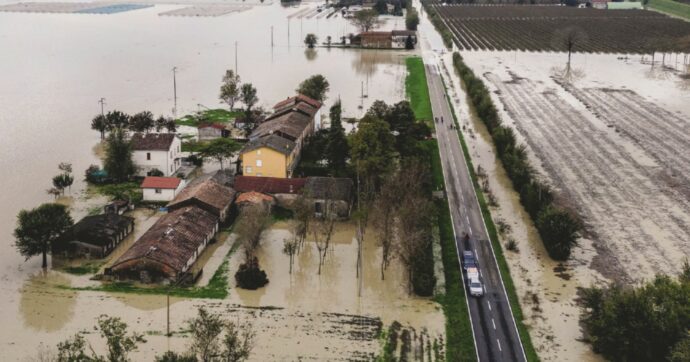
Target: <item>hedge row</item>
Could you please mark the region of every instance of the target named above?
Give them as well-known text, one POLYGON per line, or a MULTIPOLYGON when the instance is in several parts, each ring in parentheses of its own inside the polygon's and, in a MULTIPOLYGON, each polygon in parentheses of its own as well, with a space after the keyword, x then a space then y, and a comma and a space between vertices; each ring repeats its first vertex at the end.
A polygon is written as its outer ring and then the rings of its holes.
POLYGON ((441 17, 433 7, 426 0, 421 2, 427 13, 429 19, 441 36, 445 46, 449 49, 452 49, 453 41, 453 36, 452 34, 441 18, 441 17))
POLYGON ((581 222, 573 213, 562 207, 555 205, 553 194, 549 186, 539 180, 535 171, 529 162, 525 146, 518 144, 513 129, 503 125, 497 110, 490 96, 490 92, 485 85, 464 62, 460 54, 456 52, 453 56, 454 65, 465 85, 469 97, 475 109, 478 116, 486 126, 493 139, 498 157, 512 182, 514 189, 520 194, 520 201, 534 222, 549 255, 555 260, 566 260, 570 255, 572 247, 576 245, 578 234, 581 229, 581 222))

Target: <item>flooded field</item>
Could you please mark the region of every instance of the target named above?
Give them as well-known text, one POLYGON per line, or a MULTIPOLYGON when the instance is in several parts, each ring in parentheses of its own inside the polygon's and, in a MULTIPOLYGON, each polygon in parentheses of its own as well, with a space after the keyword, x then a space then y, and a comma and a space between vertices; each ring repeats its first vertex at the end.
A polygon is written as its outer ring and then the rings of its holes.
MULTIPOLYGON (((70 193, 59 201, 70 205, 76 219, 102 206, 105 200, 85 197, 82 173, 90 164, 99 163, 98 133, 89 129, 91 117, 100 112, 99 98, 106 98, 106 111, 116 109, 131 113, 147 109, 157 114, 171 115, 173 105, 172 68, 177 67, 178 115, 219 106, 218 91, 224 70, 235 68, 235 46, 237 42, 237 65, 242 81, 256 85, 261 106, 268 107, 292 94, 300 81, 319 72, 331 82, 326 107, 340 97, 347 117, 357 116, 377 98, 392 103, 404 98, 405 52, 334 49, 319 48, 306 52, 302 40, 311 31, 324 40, 330 34, 335 40, 356 30, 341 17, 288 17, 305 9, 311 13, 317 4, 311 2, 299 7, 283 7, 279 4, 257 6, 221 16, 159 16, 195 5, 192 1, 184 5, 159 5, 110 15, 0 12, 0 48, 12 50, 0 52, 0 126, 0 167, 6 171, 2 179, 0 222, 0 318, 6 327, 0 332, 0 344, 8 359, 17 360, 33 353, 39 341, 51 346, 75 332, 92 326, 97 316, 104 312, 122 317, 135 329, 150 335, 140 354, 147 358, 169 346, 180 351, 186 343, 185 337, 162 338, 165 325, 165 297, 83 292, 50 287, 56 285, 80 286, 95 283, 86 277, 40 271, 40 257, 26 261, 14 250, 12 233, 18 211, 53 200, 46 192, 60 162, 72 162, 76 180, 70 193), (363 87, 368 98, 360 98, 363 87)), ((176 327, 193 313, 195 305, 206 304, 237 313, 238 318, 254 319, 258 312, 272 317, 257 323, 266 325, 260 337, 257 359, 273 354, 294 360, 294 351, 276 351, 271 338, 289 338, 292 328, 307 341, 338 358, 347 351, 378 352, 379 341, 356 343, 346 338, 312 339, 312 328, 331 328, 325 323, 315 327, 311 319, 334 320, 323 313, 349 313, 379 320, 383 329, 395 318, 394 309, 420 311, 408 313, 411 325, 422 320, 423 313, 430 312, 421 323, 432 331, 442 330, 443 316, 434 303, 402 298, 396 308, 383 308, 388 297, 379 296, 378 290, 405 290, 391 280, 390 287, 365 283, 365 295, 359 307, 349 292, 352 266, 346 260, 352 246, 344 242, 334 250, 332 277, 306 279, 301 283, 322 283, 321 289, 309 284, 314 293, 291 298, 286 288, 291 284, 281 250, 265 249, 276 256, 271 285, 264 293, 240 295, 231 290, 231 301, 174 300, 171 316, 176 327), (337 285, 343 294, 331 305, 316 306, 316 296, 337 285), (239 305, 280 305, 277 310, 262 311, 239 305)), ((401 28, 404 19, 389 18, 383 28, 401 28)), ((144 221, 126 242, 130 242, 148 225, 144 221)), ((297 272, 291 283, 300 286, 297 272)), ((3 5, 17 2, 0 0, 3 5)), ((220 263, 214 257, 208 263, 220 263)))
POLYGON ((584 217, 588 232, 568 262, 561 265, 550 260, 502 168, 498 167, 489 137, 483 124, 468 112, 458 77, 453 74, 450 54, 442 58, 447 77, 452 79, 450 93, 463 126, 475 167, 480 166, 487 174, 491 190, 499 206, 493 210, 494 220, 507 223, 510 228, 502 240, 515 239, 520 252, 505 251, 535 346, 543 360, 600 360, 581 339, 576 301, 578 288, 613 280, 627 281, 651 278, 656 272, 675 273, 690 249, 687 243, 690 217, 684 169, 689 164, 682 160, 687 149, 688 121, 690 99, 689 84, 676 73, 640 62, 640 58, 621 58, 610 55, 575 55, 573 59, 574 81, 566 85, 561 78, 565 55, 498 52, 467 52, 462 55, 477 74, 483 74, 494 95, 505 122, 516 127, 521 142, 526 143, 536 166, 584 217), (664 133, 663 142, 652 142, 660 133, 664 133))

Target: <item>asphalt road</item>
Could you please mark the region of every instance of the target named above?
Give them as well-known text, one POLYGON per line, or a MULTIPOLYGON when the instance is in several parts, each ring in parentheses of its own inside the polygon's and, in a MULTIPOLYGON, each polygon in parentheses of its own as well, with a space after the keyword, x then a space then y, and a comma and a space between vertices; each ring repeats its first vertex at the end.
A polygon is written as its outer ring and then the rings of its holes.
MULTIPOLYGON (((466 287, 467 298, 478 357, 479 361, 522 361, 526 360, 498 267, 482 216, 456 129, 449 128, 453 121, 451 110, 445 97, 445 92, 438 66, 427 64, 425 67, 434 117, 440 119, 435 125, 443 169, 447 196, 450 208, 459 260, 463 250, 473 250, 477 256, 480 272, 480 277, 486 290, 483 297, 471 297, 466 287), (465 240, 465 233, 469 234, 469 240, 465 240)), ((463 270, 463 278, 467 278, 463 270)))

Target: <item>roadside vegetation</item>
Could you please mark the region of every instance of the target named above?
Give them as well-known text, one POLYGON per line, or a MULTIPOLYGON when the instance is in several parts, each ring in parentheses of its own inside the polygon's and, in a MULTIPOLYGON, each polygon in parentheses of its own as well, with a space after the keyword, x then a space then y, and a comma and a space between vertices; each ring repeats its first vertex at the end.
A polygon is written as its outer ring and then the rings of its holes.
POLYGON ((426 80, 424 63, 422 57, 409 57, 405 59, 408 72, 405 81, 406 92, 410 101, 411 106, 414 111, 417 120, 432 124, 433 117, 431 103, 428 94, 429 92, 426 80))
POLYGON ((678 362, 690 360, 690 266, 686 261, 682 273, 676 278, 665 276, 656 276, 653 280, 636 287, 614 285, 602 288, 593 287, 582 290, 581 301, 583 312, 580 320, 584 328, 586 339, 592 344, 594 351, 611 361, 663 361, 678 362))
POLYGON ((574 212, 556 203, 555 198, 549 186, 539 179, 528 159, 525 146, 518 144, 513 129, 503 125, 497 110, 490 97, 490 93, 481 79, 475 76, 471 69, 465 65, 459 53, 454 53, 453 57, 454 65, 466 88, 468 96, 479 118, 486 126, 493 139, 497 155, 512 182, 514 189, 519 193, 521 203, 533 220, 548 253, 555 260, 566 260, 570 255, 572 248, 577 245, 577 239, 582 228, 582 223, 574 212))
POLYGON ((191 115, 186 115, 176 120, 175 121, 176 125, 181 126, 197 127, 202 124, 207 123, 213 123, 226 124, 238 117, 242 115, 242 111, 231 111, 224 109, 207 109, 191 115))
POLYGON ((453 36, 451 32, 445 24, 443 20, 436 10, 432 5, 429 0, 422 0, 421 2, 426 12, 427 16, 438 32, 441 36, 445 46, 449 49, 452 49, 453 45, 453 36))

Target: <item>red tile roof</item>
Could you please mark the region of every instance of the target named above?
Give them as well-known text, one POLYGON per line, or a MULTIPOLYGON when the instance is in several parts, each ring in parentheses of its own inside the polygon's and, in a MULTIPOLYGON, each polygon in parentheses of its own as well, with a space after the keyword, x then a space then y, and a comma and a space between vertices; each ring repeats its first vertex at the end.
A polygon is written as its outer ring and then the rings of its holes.
POLYGON ((274 194, 284 193, 295 194, 299 193, 303 189, 306 182, 306 178, 284 178, 264 177, 242 176, 236 176, 234 187, 238 192, 247 192, 254 191, 263 193, 274 194))
POLYGON ((181 179, 174 177, 163 177, 147 176, 141 184, 141 188, 146 188, 167 189, 175 189, 180 185, 181 179))
POLYGON ((263 202, 272 202, 274 197, 265 194, 253 191, 243 193, 236 199, 236 203, 239 204, 246 202, 255 204, 263 202))
POLYGON ((291 97, 276 104, 273 108, 276 109, 281 108, 289 104, 299 103, 300 101, 308 104, 318 109, 322 106, 321 102, 312 98, 306 96, 299 93, 298 95, 291 97))

